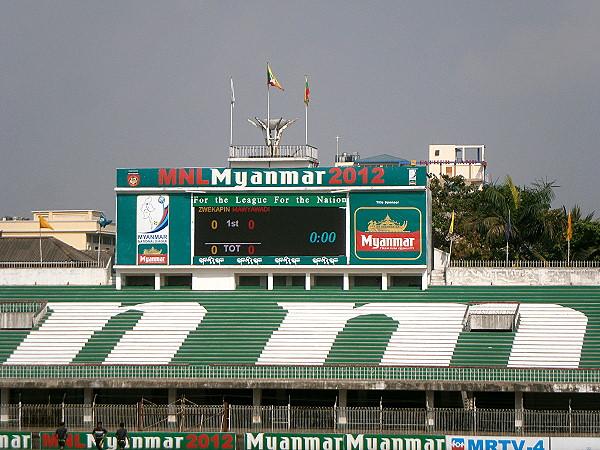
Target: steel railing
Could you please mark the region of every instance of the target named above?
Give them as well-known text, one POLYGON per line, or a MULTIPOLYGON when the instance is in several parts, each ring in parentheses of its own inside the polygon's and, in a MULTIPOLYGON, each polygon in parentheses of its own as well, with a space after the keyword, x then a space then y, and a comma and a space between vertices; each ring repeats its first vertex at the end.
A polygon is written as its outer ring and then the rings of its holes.
POLYGON ((307 145, 279 145, 274 153, 270 146, 263 145, 235 145, 229 147, 229 158, 263 158, 267 157, 290 158, 305 158, 318 159, 318 152, 317 148, 307 145))
POLYGON ((103 261, 63 261, 55 262, 45 261, 43 262, 0 262, 0 268, 28 268, 26 269, 35 268, 106 268, 109 266, 103 261))
POLYGON ((531 261, 521 260, 509 260, 508 262, 504 260, 450 260, 450 267, 473 268, 557 268, 595 268, 600 267, 600 261, 547 261, 535 260, 531 261))
POLYGON ((590 436, 600 434, 600 411, 546 410, 532 410, 433 408, 335 407, 254 406, 244 405, 200 405, 185 404, 157 405, 141 403, 126 405, 114 405, 50 404, 46 405, 12 404, 0 406, 0 429, 38 431, 54 429, 60 421, 65 421, 70 431, 89 431, 95 422, 102 421, 109 430, 115 430, 122 421, 130 431, 180 432, 195 431, 210 432, 221 431, 224 423, 227 431, 242 433, 247 431, 260 432, 374 433, 393 434, 470 434, 572 436, 590 436))
POLYGON ((558 383, 600 383, 600 369, 544 369, 461 367, 405 367, 383 366, 268 366, 162 365, 149 366, 142 365, 72 364, 68 365, 0 365, 0 377, 10 379, 20 378, 35 379, 88 379, 92 378, 165 379, 213 379, 217 380, 232 379, 252 379, 269 380, 291 379, 374 381, 412 380, 425 381, 500 382, 558 383))

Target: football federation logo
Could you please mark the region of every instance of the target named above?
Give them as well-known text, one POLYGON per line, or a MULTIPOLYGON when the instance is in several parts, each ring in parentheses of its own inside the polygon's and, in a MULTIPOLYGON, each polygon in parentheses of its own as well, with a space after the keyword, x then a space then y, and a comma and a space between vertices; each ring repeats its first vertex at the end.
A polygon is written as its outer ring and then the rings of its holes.
POLYGON ((139 183, 140 181, 140 177, 138 172, 129 172, 127 176, 127 183, 132 187, 136 187, 139 183))

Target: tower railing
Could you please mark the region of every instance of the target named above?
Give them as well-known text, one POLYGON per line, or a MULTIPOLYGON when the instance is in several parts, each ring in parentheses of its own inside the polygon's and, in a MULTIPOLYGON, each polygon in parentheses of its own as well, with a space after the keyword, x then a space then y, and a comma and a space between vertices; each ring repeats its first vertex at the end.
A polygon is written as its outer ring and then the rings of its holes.
POLYGON ((229 147, 229 157, 232 158, 305 158, 316 160, 318 159, 318 149, 309 145, 281 145, 273 149, 271 146, 263 145, 233 145, 229 147))

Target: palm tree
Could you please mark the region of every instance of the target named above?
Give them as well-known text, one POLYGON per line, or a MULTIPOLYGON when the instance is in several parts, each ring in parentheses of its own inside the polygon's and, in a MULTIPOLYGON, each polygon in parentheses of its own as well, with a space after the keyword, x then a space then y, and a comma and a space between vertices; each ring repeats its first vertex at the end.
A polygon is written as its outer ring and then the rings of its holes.
POLYGON ((554 198, 553 182, 545 181, 537 181, 530 187, 517 187, 508 175, 504 184, 486 186, 483 191, 483 200, 479 217, 479 228, 481 234, 493 250, 496 258, 500 259, 508 240, 509 253, 515 259, 546 259, 550 256, 547 250, 556 240, 563 230, 561 218, 550 212, 551 203, 554 198))

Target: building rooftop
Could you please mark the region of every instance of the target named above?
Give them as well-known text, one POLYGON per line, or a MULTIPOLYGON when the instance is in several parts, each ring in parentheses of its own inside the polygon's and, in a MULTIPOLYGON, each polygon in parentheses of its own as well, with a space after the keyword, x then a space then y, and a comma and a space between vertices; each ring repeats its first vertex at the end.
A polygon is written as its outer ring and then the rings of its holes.
POLYGON ((0 237, 0 263, 13 262, 60 262, 83 261, 96 261, 96 259, 52 236, 43 236, 41 237, 0 237))

